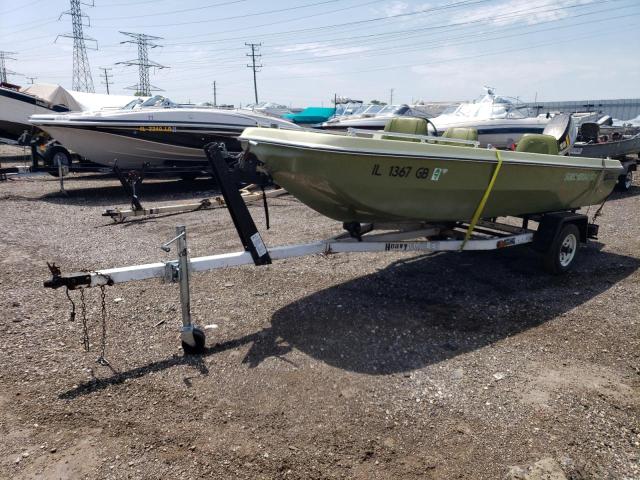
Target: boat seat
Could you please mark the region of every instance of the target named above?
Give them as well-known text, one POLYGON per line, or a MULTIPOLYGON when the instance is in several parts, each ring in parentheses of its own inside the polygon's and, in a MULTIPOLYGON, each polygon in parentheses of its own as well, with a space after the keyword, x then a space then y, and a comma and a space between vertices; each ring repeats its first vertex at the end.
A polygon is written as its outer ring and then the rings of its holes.
POLYGON ((516 148, 516 152, 522 152, 555 155, 559 155, 558 142, 554 136, 542 134, 525 134, 520 140, 516 148))
MULTIPOLYGON (((393 118, 387 121, 384 128, 384 132, 398 133, 416 135, 429 135, 428 130, 428 124, 426 120, 421 118, 410 118, 404 117, 402 118, 393 118)), ((382 138, 388 140, 396 140, 418 142, 420 141, 417 139, 413 139, 400 137, 396 137, 384 135, 382 138)))
MULTIPOLYGON (((478 132, 476 128, 454 127, 450 127, 440 136, 443 138, 449 138, 473 141, 478 141, 478 132)), ((469 144, 465 144, 453 142, 439 141, 438 144, 442 145, 446 145, 466 147, 474 147, 474 145, 469 144)))

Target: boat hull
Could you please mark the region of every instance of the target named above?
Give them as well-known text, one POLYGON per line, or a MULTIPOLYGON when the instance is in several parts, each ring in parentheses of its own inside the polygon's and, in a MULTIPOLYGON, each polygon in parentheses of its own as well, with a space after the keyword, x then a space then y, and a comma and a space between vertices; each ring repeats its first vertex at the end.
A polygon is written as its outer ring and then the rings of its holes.
POLYGON ((640 154, 640 133, 633 137, 624 139, 619 141, 612 141, 604 143, 596 143, 590 144, 577 142, 572 148, 570 154, 573 156, 585 157, 602 158, 610 157, 612 158, 623 157, 630 154, 640 154))
MULTIPOLYGON (((469 221, 486 190, 498 162, 495 150, 425 144, 302 132, 265 132, 255 129, 247 129, 240 138, 247 150, 258 158, 275 181, 308 206, 326 216, 342 222, 469 221)), ((562 157, 501 151, 503 162, 483 213, 483 217, 532 214, 571 209, 602 202, 612 190, 622 169, 619 161, 562 157)))
POLYGON ((178 108, 104 112, 91 112, 63 115, 35 115, 29 121, 48 133, 68 148, 91 161, 106 166, 118 165, 122 169, 138 169, 146 165, 157 168, 206 164, 207 160, 203 150, 205 145, 212 142, 223 142, 229 151, 241 151, 237 138, 246 127, 260 125, 269 126, 273 125, 300 128, 282 120, 248 113, 208 109, 186 109, 178 108))

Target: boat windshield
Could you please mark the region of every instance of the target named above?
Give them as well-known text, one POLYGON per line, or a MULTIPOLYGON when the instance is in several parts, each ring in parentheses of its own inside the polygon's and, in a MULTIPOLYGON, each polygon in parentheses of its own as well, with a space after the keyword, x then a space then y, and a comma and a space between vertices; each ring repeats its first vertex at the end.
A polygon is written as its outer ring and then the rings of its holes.
POLYGON ((143 103, 145 101, 144 100, 140 98, 135 98, 137 99, 133 100, 125 105, 125 106, 120 109, 124 110, 132 110, 143 103))
POLYGON ((144 108, 148 107, 165 108, 169 108, 179 106, 170 100, 170 99, 160 95, 155 95, 142 103, 140 106, 144 108))
POLYGON ((445 110, 442 115, 450 115, 471 118, 493 119, 498 118, 526 118, 525 114, 519 106, 512 100, 506 97, 488 94, 483 96, 471 103, 463 103, 456 107, 445 110))
POLYGON ((389 116, 402 115, 406 113, 410 110, 409 106, 405 104, 401 105, 387 105, 383 107, 377 114, 379 116, 389 116))

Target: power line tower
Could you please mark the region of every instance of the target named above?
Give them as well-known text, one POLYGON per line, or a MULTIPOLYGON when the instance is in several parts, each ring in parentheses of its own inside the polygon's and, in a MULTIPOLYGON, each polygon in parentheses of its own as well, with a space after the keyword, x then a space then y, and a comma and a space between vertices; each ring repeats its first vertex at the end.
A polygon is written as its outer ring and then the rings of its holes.
POLYGON ((133 39, 120 42, 121 44, 128 43, 133 43, 138 45, 138 59, 116 63, 130 66, 137 65, 139 68, 139 81, 137 85, 127 87, 127 89, 134 89, 140 96, 150 96, 152 90, 161 91, 163 90, 150 84, 149 75, 149 69, 152 67, 160 69, 169 68, 154 61, 149 60, 148 55, 148 49, 161 46, 152 41, 162 39, 162 37, 152 36, 144 34, 124 32, 121 33, 133 39))
POLYGON ((83 35, 83 26, 90 27, 89 17, 83 14, 81 9, 81 5, 94 6, 93 0, 91 4, 82 2, 79 0, 70 0, 70 10, 64 12, 60 15, 59 20, 64 15, 70 15, 72 19, 73 33, 71 34, 58 35, 56 38, 61 37, 71 38, 74 40, 73 63, 73 74, 72 89, 78 91, 89 92, 94 93, 94 87, 87 54, 86 49, 85 41, 95 42, 95 46, 94 51, 98 49, 97 40, 83 35), (88 20, 85 26, 83 19, 88 20))
POLYGON ((7 83, 7 75, 21 75, 13 71, 6 68, 5 60, 16 60, 15 58, 10 56, 16 54, 16 52, 0 51, 0 83, 7 83))
POLYGON ((38 78, 39 77, 24 77, 29 80, 30 80, 30 84, 34 84, 34 80, 38 78))
POLYGON ((212 85, 213 89, 214 107, 218 106, 217 105, 217 90, 216 81, 213 81, 212 85))
POLYGON ((252 69, 253 71, 254 84, 255 102, 257 105, 258 101, 256 73, 258 69, 263 67, 263 65, 256 65, 256 58, 260 58, 262 56, 257 53, 260 46, 261 48, 261 43, 245 43, 246 46, 250 47, 252 53, 246 54, 247 57, 251 57, 252 61, 252 65, 247 65, 247 67, 252 69))
POLYGON ((110 80, 113 76, 111 74, 107 73, 112 70, 111 68, 103 67, 99 67, 99 69, 103 71, 103 75, 104 81, 100 83, 106 85, 106 89, 108 96, 110 93, 109 87, 110 83, 110 80))

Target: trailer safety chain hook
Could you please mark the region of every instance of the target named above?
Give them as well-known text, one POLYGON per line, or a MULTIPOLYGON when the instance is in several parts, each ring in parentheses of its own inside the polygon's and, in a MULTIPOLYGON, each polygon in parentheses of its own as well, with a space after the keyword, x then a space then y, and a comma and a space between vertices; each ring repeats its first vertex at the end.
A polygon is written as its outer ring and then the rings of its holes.
MULTIPOLYGON (((105 285, 100 285, 101 305, 101 327, 100 354, 96 361, 100 364, 106 366, 110 365, 105 356, 106 351, 107 329, 107 319, 106 292, 105 285)), ((86 305, 84 289, 80 289, 80 303, 82 327, 82 342, 85 352, 90 352, 90 342, 88 330, 88 325, 86 311, 86 305)), ((75 321, 76 315, 76 305, 69 292, 70 289, 66 286, 65 293, 71 305, 71 311, 69 317, 69 321, 75 321)))

